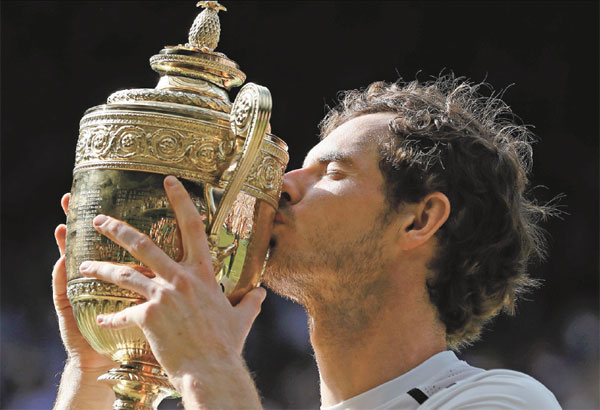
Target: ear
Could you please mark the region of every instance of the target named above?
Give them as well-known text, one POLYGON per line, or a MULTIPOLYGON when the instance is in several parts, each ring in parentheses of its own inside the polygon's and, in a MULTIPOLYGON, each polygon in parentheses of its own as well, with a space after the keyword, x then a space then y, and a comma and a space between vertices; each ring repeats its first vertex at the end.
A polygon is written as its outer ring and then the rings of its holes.
POLYGON ((401 237, 401 249, 406 250, 413 249, 427 242, 440 228, 446 221, 450 213, 450 203, 446 195, 440 192, 434 192, 429 194, 420 202, 411 206, 407 218, 404 218, 403 229, 401 237))

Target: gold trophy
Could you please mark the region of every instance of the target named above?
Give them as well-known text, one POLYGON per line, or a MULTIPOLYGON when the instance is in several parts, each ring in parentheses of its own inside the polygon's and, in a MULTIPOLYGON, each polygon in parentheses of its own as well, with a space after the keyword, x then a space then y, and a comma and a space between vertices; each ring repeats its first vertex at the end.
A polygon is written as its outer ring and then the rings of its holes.
POLYGON ((154 357, 141 330, 136 327, 120 330, 100 329, 96 323, 96 315, 118 311, 145 301, 141 295, 106 282, 82 277, 78 266, 86 259, 137 265, 142 264, 122 248, 96 232, 91 221, 99 212, 121 219, 145 233, 172 258, 177 259, 181 251, 175 218, 162 185, 165 175, 174 175, 180 178, 206 222, 208 238, 218 283, 233 305, 258 284, 266 260, 272 224, 281 191, 282 178, 288 159, 286 143, 268 132, 271 104, 270 92, 265 88, 251 83, 243 86, 232 106, 227 90, 244 82, 245 76, 236 63, 215 50, 220 34, 218 11, 225 10, 216 0, 197 3, 205 8, 195 19, 186 45, 168 46, 150 59, 151 67, 161 75, 155 89, 129 89, 113 93, 105 104, 88 109, 81 120, 67 222, 67 257, 68 295, 80 331, 95 350, 121 364, 98 379, 112 385, 116 396, 113 409, 153 409, 165 398, 179 396, 154 357))

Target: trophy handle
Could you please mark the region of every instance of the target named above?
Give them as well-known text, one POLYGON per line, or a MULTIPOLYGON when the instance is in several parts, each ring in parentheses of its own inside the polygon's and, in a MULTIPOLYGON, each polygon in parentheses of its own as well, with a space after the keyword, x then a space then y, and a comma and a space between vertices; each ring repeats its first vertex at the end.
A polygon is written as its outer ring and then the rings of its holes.
POLYGON ((234 102, 230 116, 230 124, 234 135, 245 138, 245 142, 239 159, 230 180, 225 189, 222 197, 207 230, 209 242, 216 253, 217 259, 221 259, 218 250, 218 235, 223 224, 257 157, 270 119, 272 103, 271 94, 267 88, 253 83, 248 83, 239 92, 234 102))

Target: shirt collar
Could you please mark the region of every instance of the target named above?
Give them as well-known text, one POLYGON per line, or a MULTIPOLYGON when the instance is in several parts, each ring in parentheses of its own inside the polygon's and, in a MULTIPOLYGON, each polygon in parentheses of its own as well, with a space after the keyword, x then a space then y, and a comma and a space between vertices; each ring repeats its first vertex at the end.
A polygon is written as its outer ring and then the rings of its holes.
POLYGON ((456 364, 459 360, 452 351, 443 351, 432 356, 414 368, 396 378, 382 384, 374 388, 329 407, 321 407, 321 410, 339 410, 351 408, 371 408, 375 404, 380 404, 385 403, 414 388, 431 380, 432 376, 441 373, 446 369, 456 364))

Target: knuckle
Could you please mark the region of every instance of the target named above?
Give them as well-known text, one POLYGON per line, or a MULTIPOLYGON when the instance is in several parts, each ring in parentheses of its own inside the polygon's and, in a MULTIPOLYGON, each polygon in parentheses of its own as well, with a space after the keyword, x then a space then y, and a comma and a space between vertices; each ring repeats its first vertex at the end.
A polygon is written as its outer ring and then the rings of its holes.
POLYGON ((84 267, 82 263, 79 267, 79 271, 84 271, 89 274, 94 274, 101 273, 105 270, 103 265, 102 264, 98 265, 98 263, 94 261, 86 261, 86 263, 84 267))
POLYGON ((185 273, 182 273, 178 272, 174 277, 172 282, 176 290, 180 292, 186 292, 190 290, 192 288, 193 284, 193 278, 189 275, 185 273))
POLYGON ((123 324, 127 323, 127 312, 123 311, 116 313, 106 317, 104 320, 106 324, 106 326, 112 328, 116 328, 123 325, 123 324))
POLYGON ((61 256, 55 263, 54 265, 53 272, 56 272, 59 268, 60 270, 61 265, 63 262, 65 258, 61 256))
POLYGON ((151 296, 152 303, 148 303, 151 304, 155 303, 160 304, 165 303, 166 301, 169 297, 169 292, 167 288, 160 286, 162 287, 153 287, 150 292, 151 296))
POLYGON ((105 314, 101 323, 103 327, 111 328, 113 326, 114 314, 105 314))
POLYGON ((135 252, 143 252, 149 249, 152 245, 152 243, 151 239, 144 235, 139 235, 134 241, 132 245, 132 250, 135 252))
POLYGON ((151 296, 153 300, 158 302, 159 303, 164 303, 169 297, 169 291, 163 287, 153 287, 150 291, 151 296))
POLYGON ((112 236, 118 236, 120 232, 121 227, 121 223, 117 220, 111 218, 105 223, 104 228, 105 232, 112 236))
POLYGON ((118 278, 123 281, 130 281, 132 278, 134 274, 134 270, 129 268, 123 268, 125 269, 121 269, 118 273, 118 278))
POLYGON ((123 323, 125 316, 123 313, 119 312, 111 317, 109 323, 110 326, 112 327, 116 327, 121 324, 123 323))
POLYGON ((142 316, 142 321, 144 322, 150 320, 154 320, 157 318, 161 311, 160 306, 158 303, 147 302, 146 307, 142 316))
POLYGON ((160 298, 161 296, 161 289, 155 286, 152 286, 149 290, 148 292, 149 298, 154 299, 160 298))

